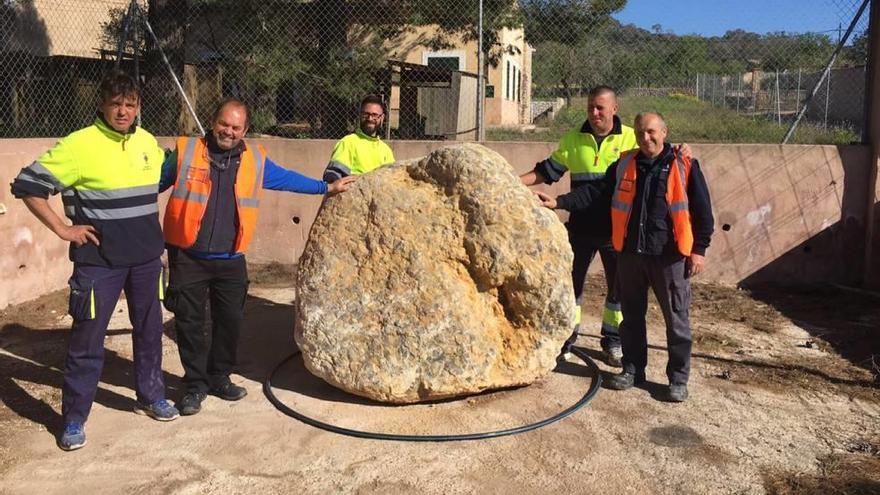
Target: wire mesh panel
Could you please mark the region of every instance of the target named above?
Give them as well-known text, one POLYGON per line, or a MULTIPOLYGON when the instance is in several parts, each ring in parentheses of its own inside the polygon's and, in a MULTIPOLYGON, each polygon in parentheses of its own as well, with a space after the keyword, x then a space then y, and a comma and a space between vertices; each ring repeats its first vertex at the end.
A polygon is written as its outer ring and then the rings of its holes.
MULTIPOLYGON (((600 11, 600 20, 581 38, 538 42, 534 59, 535 86, 532 100, 562 97, 573 106, 550 122, 537 122, 549 127, 552 134, 559 134, 562 121, 570 125, 582 120, 583 95, 588 87, 602 82, 620 89, 622 114, 626 120, 641 110, 659 110, 665 114, 676 139, 694 142, 781 142, 825 70, 838 44, 861 8, 863 0, 829 0, 805 6, 800 2, 772 2, 789 5, 780 31, 765 33, 748 32, 739 25, 752 18, 770 15, 764 9, 745 6, 734 19, 709 3, 700 7, 701 25, 692 28, 720 34, 702 35, 669 32, 662 26, 673 14, 663 15, 664 7, 671 8, 675 2, 654 1, 651 8, 659 14, 655 25, 648 29, 620 23, 600 11), (799 32, 783 28, 786 24, 824 27, 818 32, 799 32), (590 61, 579 65, 576 60, 590 61)), ((864 11, 853 27, 853 32, 832 65, 829 74, 813 98, 791 142, 843 144, 861 140, 864 118, 864 103, 869 11, 864 11)), ((606 2, 610 10, 634 2, 606 2)))
POLYGON ((792 142, 845 143, 862 139, 869 12, 863 13, 824 79, 822 75, 863 0, 825 0, 819 8, 791 10, 790 24, 824 27, 813 31, 781 30, 767 34, 745 31, 740 20, 715 16, 711 3, 704 5, 702 32, 719 34, 686 34, 664 29, 664 0, 650 2, 658 20, 650 29, 620 22, 621 12, 641 3, 628 0, 161 0, 0 0, 0 137, 59 136, 86 125, 94 118, 97 88, 102 73, 118 64, 138 78, 143 89, 142 124, 156 135, 194 134, 199 130, 171 74, 175 74, 199 119, 207 126, 214 105, 225 96, 237 96, 251 105, 250 133, 295 138, 337 138, 354 129, 361 97, 374 92, 387 102, 385 138, 475 140, 482 125, 488 139, 553 140, 585 119, 585 95, 590 87, 603 83, 619 89, 622 119, 629 121, 638 110, 663 111, 677 140, 725 142, 779 142, 816 88, 792 142))

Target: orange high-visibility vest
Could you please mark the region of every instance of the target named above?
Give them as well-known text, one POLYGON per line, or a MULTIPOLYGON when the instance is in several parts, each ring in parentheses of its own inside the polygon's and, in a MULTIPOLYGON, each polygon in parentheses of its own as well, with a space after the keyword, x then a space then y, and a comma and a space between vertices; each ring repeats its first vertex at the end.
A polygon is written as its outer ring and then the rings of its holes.
MULTIPOLYGON (((675 155, 668 175, 666 197, 673 228, 673 233, 678 251, 685 256, 690 256, 694 242, 687 195, 687 186, 691 165, 690 159, 675 155)), ((636 149, 622 154, 618 163, 615 188, 612 198, 611 210, 612 228, 612 245, 616 251, 621 252, 623 248, 629 220, 636 191, 636 182, 637 174, 636 157, 639 151, 636 149)))
MULTIPOLYGON (((166 208, 163 225, 166 243, 183 248, 189 248, 195 243, 211 192, 210 165, 205 138, 182 137, 177 139, 177 177, 166 208)), ((253 236, 257 221, 259 202, 262 195, 262 184, 266 153, 262 146, 246 144, 237 173, 234 189, 238 218, 238 230, 234 246, 234 252, 241 253, 246 251, 253 236)))

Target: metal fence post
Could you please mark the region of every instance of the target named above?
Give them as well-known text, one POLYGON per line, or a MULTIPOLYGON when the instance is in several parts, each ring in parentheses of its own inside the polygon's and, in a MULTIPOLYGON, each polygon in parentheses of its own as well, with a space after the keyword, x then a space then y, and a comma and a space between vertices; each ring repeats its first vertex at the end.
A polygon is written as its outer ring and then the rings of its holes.
POLYGON ((828 119, 828 111, 830 98, 832 75, 833 77, 833 69, 828 74, 826 86, 826 93, 824 113, 823 122, 823 129, 827 129, 828 119))
POLYGON ((478 46, 477 61, 478 65, 477 98, 477 121, 476 125, 477 129, 476 141, 481 142, 485 141, 484 116, 483 117, 485 101, 484 98, 484 90, 485 86, 484 81, 483 44, 483 0, 479 0, 478 5, 478 46))
POLYGON ((711 101, 713 105, 716 105, 716 91, 717 79, 717 75, 713 75, 712 80, 712 92, 711 101))
POLYGON ((737 91, 736 108, 736 112, 739 113, 740 109, 740 100, 742 89, 742 78, 741 74, 737 77, 738 83, 737 91))
POLYGON ((781 125, 781 111, 780 92, 779 77, 779 73, 778 68, 775 73, 776 98, 776 105, 778 125, 782 126, 781 125))

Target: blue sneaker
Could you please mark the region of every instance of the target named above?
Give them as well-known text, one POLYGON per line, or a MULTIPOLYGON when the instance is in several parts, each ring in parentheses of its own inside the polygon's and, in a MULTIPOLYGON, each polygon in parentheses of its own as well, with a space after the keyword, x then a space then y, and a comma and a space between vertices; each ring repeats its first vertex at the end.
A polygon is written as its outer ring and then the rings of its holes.
POLYGON ((166 400, 162 399, 147 405, 138 402, 134 412, 146 415, 158 421, 172 421, 180 416, 179 411, 166 400))
POLYGON ((64 430, 58 441, 58 445, 62 450, 69 451, 76 450, 83 447, 86 443, 86 439, 84 431, 84 425, 81 423, 71 422, 65 424, 64 430))

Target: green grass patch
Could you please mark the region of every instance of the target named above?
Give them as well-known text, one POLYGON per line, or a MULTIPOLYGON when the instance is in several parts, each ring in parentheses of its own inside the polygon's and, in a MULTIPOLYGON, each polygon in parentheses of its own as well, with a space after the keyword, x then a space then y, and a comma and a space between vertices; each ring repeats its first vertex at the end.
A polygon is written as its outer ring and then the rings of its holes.
MULTIPOLYGON (((781 143, 790 124, 784 121, 781 126, 775 121, 762 116, 756 117, 740 114, 733 110, 716 106, 687 95, 674 95, 666 97, 620 97, 620 116, 625 124, 631 125, 636 114, 641 111, 657 111, 664 115, 670 130, 669 138, 670 142, 753 143, 781 143)), ((549 124, 549 130, 544 132, 524 133, 511 129, 487 129, 486 134, 488 141, 556 141, 567 131, 580 127, 586 118, 586 99, 573 99, 572 105, 561 110, 554 121, 549 124)), ((850 129, 830 127, 826 129, 802 122, 789 143, 796 144, 849 144, 860 140, 859 135, 850 129)))

